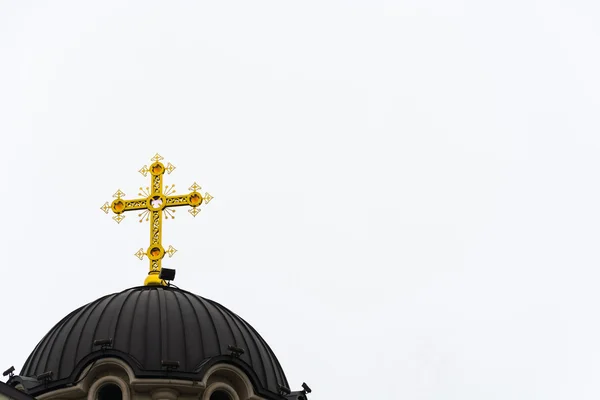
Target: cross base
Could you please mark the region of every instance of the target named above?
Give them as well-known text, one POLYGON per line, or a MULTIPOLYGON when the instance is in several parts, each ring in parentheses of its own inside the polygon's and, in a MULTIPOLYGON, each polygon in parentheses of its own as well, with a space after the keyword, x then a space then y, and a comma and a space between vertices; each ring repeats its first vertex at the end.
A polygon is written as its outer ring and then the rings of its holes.
POLYGON ((159 278, 159 271, 150 271, 144 282, 144 285, 147 286, 151 285, 154 286, 166 286, 165 282, 159 278))

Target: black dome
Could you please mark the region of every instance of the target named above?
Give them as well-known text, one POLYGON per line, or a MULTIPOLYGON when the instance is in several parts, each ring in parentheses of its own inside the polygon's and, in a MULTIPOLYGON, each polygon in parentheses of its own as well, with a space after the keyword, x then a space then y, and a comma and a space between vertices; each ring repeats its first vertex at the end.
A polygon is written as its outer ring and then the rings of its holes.
POLYGON ((258 393, 270 398, 279 398, 279 385, 289 387, 283 371, 273 352, 259 334, 244 320, 218 303, 179 289, 156 286, 145 286, 133 288, 103 297, 73 311, 51 329, 39 343, 26 361, 20 376, 34 377, 47 371, 53 371, 52 381, 47 385, 41 385, 28 391, 35 395, 74 383, 85 366, 95 359, 106 357, 118 357, 127 361, 138 377, 165 377, 166 371, 161 364, 161 360, 179 361, 181 367, 168 373, 170 378, 199 379, 205 370, 217 362, 229 362, 243 369, 251 379, 258 393), (93 344, 95 339, 113 339, 112 348, 103 350, 93 344), (228 349, 229 344, 243 348, 246 352, 239 358, 233 357, 228 349))

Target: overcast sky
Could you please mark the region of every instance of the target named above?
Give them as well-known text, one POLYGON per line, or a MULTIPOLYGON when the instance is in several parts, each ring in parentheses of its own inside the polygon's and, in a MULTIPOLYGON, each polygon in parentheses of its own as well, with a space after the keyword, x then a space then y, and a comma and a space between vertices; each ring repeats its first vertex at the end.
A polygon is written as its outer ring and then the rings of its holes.
POLYGON ((0 1, 0 145, 4 166, 0 187, 3 313, 19 326, 0 329, 0 371, 14 364, 18 371, 41 337, 68 312, 103 295, 142 284, 148 267, 132 255, 147 244, 148 227, 130 214, 119 226, 98 208, 119 188, 132 198, 148 181, 137 172, 157 151, 178 168, 164 180, 183 193, 195 181, 215 197, 196 218, 182 210, 164 224, 164 244, 180 250, 162 265, 177 269, 177 286, 224 304, 252 324, 272 347, 296 391, 304 380, 314 389, 310 400, 355 399, 597 399, 600 395, 600 241, 599 2, 571 0, 517 1, 424 0, 280 1, 0 1))

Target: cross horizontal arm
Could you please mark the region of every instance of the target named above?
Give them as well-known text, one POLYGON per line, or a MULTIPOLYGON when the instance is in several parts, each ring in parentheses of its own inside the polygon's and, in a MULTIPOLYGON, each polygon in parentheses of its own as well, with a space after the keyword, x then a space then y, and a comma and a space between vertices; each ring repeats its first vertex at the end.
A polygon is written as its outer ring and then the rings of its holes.
POLYGON ((191 206, 195 207, 199 206, 202 202, 203 198, 200 193, 196 192, 193 192, 183 195, 166 196, 166 203, 165 207, 191 206))
POLYGON ((117 199, 113 201, 111 208, 117 214, 128 211, 147 209, 148 208, 147 203, 147 199, 137 199, 129 200, 121 199, 117 199))

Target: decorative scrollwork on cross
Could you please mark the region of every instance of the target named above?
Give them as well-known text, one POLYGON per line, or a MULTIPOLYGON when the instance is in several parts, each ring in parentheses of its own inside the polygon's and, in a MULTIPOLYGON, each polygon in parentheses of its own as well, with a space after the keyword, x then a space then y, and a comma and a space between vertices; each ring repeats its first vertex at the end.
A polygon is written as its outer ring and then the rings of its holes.
POLYGON ((144 283, 146 285, 162 285, 166 283, 160 279, 161 261, 166 254, 171 258, 177 250, 171 246, 166 250, 162 247, 162 219, 174 218, 175 211, 172 207, 190 206, 189 212, 195 217, 200 211, 199 206, 203 204, 207 204, 214 198, 208 193, 200 194, 201 187, 194 182, 188 194, 182 195, 175 195, 174 185, 163 187, 163 176, 165 172, 169 174, 175 170, 175 166, 168 162, 166 166, 160 162, 164 159, 158 153, 150 160, 154 162, 149 166, 145 165, 138 171, 145 177, 150 175, 150 187, 140 188, 140 194, 142 198, 127 200, 122 198, 126 195, 120 189, 113 195, 114 199, 110 205, 107 201, 100 209, 108 214, 112 210, 114 214, 113 219, 119 224, 125 217, 124 212, 143 210, 138 216, 142 218, 138 222, 150 221, 150 244, 145 252, 141 249, 134 255, 142 260, 145 255, 150 260, 150 271, 144 283))

